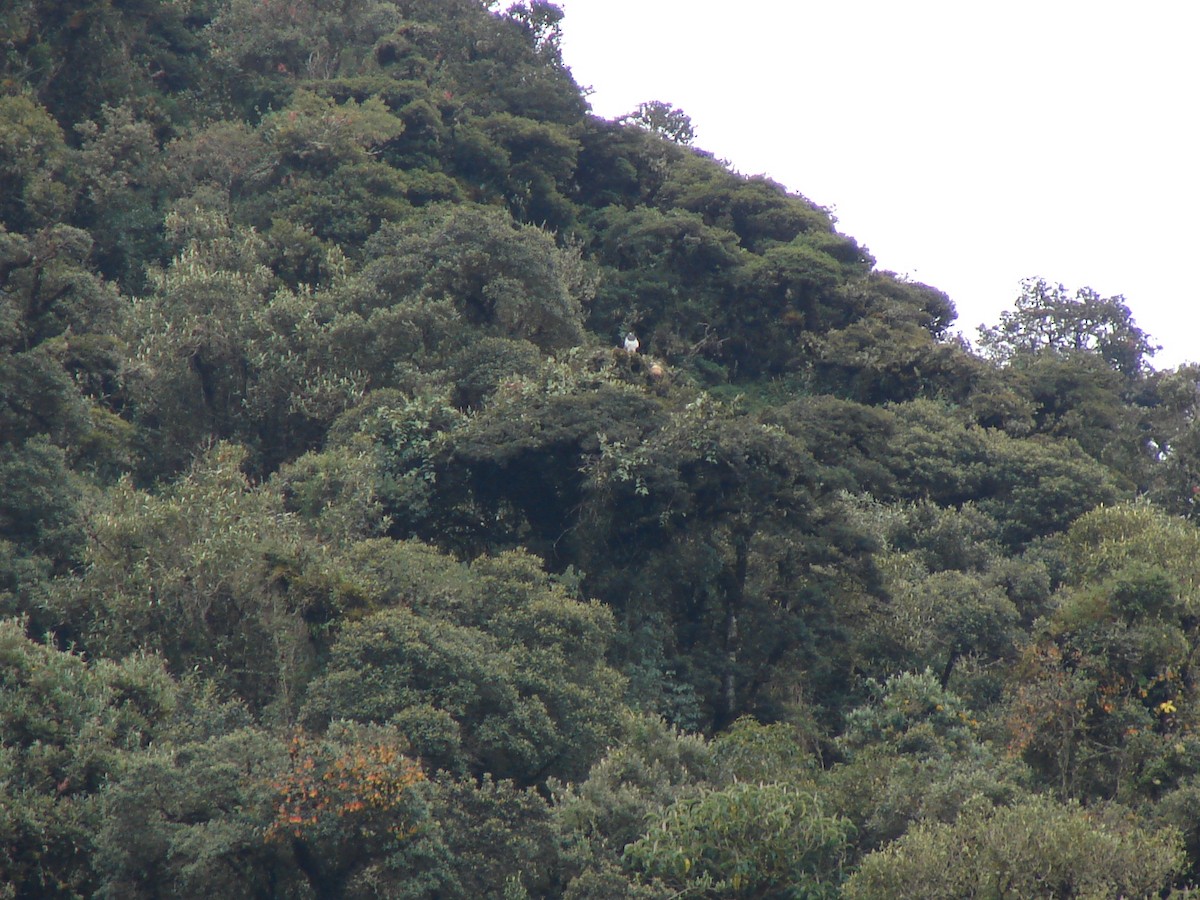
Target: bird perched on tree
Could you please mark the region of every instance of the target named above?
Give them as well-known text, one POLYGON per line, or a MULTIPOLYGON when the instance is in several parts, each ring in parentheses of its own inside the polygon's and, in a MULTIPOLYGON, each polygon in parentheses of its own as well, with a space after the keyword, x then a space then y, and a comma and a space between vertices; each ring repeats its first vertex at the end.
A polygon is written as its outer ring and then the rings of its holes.
POLYGON ((636 335, 631 331, 626 333, 623 346, 627 353, 636 353, 640 346, 640 342, 636 335))

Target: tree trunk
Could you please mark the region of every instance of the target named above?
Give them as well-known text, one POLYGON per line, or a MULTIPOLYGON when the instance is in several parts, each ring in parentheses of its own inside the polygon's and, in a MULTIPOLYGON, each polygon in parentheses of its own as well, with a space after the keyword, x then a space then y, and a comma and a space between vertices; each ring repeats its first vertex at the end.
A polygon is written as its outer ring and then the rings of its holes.
POLYGON ((947 688, 954 667, 961 655, 958 650, 951 650, 946 663, 943 669, 940 679, 940 684, 943 689, 947 688))
POLYGON ((725 603, 724 646, 725 659, 721 679, 720 699, 716 725, 718 729, 728 726, 736 717, 739 711, 737 696, 737 670, 739 662, 740 637, 738 627, 738 618, 744 603, 750 540, 750 534, 735 534, 735 559, 732 571, 727 571, 723 578, 723 591, 725 603))

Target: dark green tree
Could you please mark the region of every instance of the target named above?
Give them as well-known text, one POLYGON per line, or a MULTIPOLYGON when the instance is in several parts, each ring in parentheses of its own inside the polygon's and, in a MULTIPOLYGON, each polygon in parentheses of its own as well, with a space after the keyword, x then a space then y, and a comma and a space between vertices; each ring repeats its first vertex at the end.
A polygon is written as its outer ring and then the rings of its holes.
POLYGON ((404 582, 380 585, 389 606, 347 626, 334 644, 328 668, 310 687, 302 718, 315 728, 343 718, 364 722, 392 723, 407 735, 414 749, 433 767, 480 777, 486 773, 528 786, 552 777, 577 777, 598 757, 610 739, 620 707, 621 678, 603 659, 611 631, 611 614, 601 605, 573 600, 561 585, 548 579, 537 560, 521 552, 477 560, 469 567, 400 543, 389 551, 391 567, 401 572, 404 582), (415 553, 427 560, 424 573, 404 571, 403 562, 415 553))
POLYGON ((662 101, 649 101, 640 104, 636 110, 618 120, 623 123, 633 124, 659 135, 677 144, 690 145, 695 138, 695 131, 690 118, 683 110, 662 101))
POLYGON ((463 322, 488 334, 527 339, 546 350, 574 345, 582 336, 582 311, 592 288, 590 275, 577 250, 558 248, 552 236, 538 227, 519 224, 502 211, 469 205, 432 208, 404 222, 382 227, 365 246, 368 261, 362 273, 363 287, 393 302, 406 298, 425 304, 449 301, 463 322))
POLYGON ((1135 803, 1176 786, 1198 749, 1192 730, 1197 713, 1197 678, 1195 658, 1200 639, 1195 612, 1200 575, 1194 563, 1199 534, 1190 522, 1171 517, 1147 505, 1126 504, 1100 508, 1080 518, 1065 535, 1065 584, 1056 594, 1051 612, 1038 623, 1008 684, 1007 727, 1011 746, 1045 774, 1063 797, 1105 797, 1135 803))
POLYGON ((27 95, 7 95, 0 98, 0 195, 0 226, 16 233, 27 233, 58 221, 70 211, 74 197, 74 187, 66 179, 70 157, 62 129, 48 112, 27 95))
POLYGON ((1000 805, 1009 804, 1026 796, 1033 782, 1030 771, 987 740, 979 715, 960 696, 942 687, 936 675, 928 669, 921 673, 909 672, 892 676, 883 682, 870 681, 868 700, 848 713, 845 728, 835 741, 841 760, 831 768, 822 785, 830 802, 856 825, 855 846, 866 854, 890 843, 921 822, 953 822, 964 807, 983 800, 1000 805))
POLYGON ((310 543, 274 494, 252 486, 241 470, 247 455, 238 447, 221 443, 197 462, 192 470, 156 495, 143 492, 123 478, 84 512, 87 537, 84 565, 76 575, 58 580, 38 611, 41 627, 52 630, 61 642, 76 645, 95 656, 118 659, 137 652, 157 652, 175 675, 199 671, 260 712, 270 708, 277 719, 288 721, 313 664, 313 631, 341 595, 336 577, 322 578, 321 550, 310 543))
POLYGON ((992 358, 1006 362, 1045 352, 1064 354, 1084 352, 1097 354, 1114 369, 1131 379, 1141 375, 1149 359, 1157 349, 1146 333, 1136 326, 1123 296, 1103 297, 1090 287, 1079 288, 1072 297, 1063 285, 1054 285, 1040 278, 1030 278, 1023 281, 1021 294, 1014 303, 1014 310, 1002 313, 999 325, 980 328, 980 344, 992 358))
POLYGON ((671 631, 658 635, 670 661, 705 701, 708 726, 725 727, 746 711, 771 708, 774 697, 811 690, 816 682, 833 692, 841 686, 837 668, 845 663, 837 619, 855 608, 872 578, 870 565, 851 565, 843 553, 860 538, 814 496, 814 464, 805 447, 781 428, 762 424, 703 395, 659 421, 657 429, 637 444, 606 440, 589 466, 583 533, 587 536, 581 568, 593 575, 602 596, 621 597, 630 628, 645 614, 662 614, 671 631))
POLYGON ((88 662, 78 654, 62 652, 27 638, 23 620, 0 619, 0 731, 3 735, 0 772, 0 885, 12 897, 73 897, 94 895, 97 885, 94 866, 98 834, 105 820, 101 793, 118 776, 125 764, 163 734, 175 702, 174 686, 158 661, 146 657, 88 662))

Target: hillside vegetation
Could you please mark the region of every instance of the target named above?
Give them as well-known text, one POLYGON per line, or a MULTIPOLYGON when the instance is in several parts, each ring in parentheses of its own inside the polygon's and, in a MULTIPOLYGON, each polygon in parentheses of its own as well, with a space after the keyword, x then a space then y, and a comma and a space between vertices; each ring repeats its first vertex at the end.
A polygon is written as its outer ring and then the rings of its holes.
POLYGON ((560 56, 560 9, 542 0, 503 6, 478 0, 78 0, 18 0, 0 14, 0 897, 574 898, 763 897, 1182 897, 1200 873, 1200 565, 1200 368, 1152 369, 1153 345, 1123 300, 1032 278, 974 349, 955 334, 951 297, 886 271, 821 208, 764 177, 745 177, 697 147, 685 113, 653 100, 617 122, 596 118, 560 56))

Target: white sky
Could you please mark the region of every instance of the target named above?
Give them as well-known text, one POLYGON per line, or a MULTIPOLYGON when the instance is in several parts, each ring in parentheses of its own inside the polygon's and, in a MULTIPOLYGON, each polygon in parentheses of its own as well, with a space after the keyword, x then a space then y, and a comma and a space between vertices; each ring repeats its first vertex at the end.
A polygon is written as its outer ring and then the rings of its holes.
POLYGON ((662 100, 685 110, 697 131, 696 144, 746 174, 764 173, 836 214, 839 229, 867 247, 883 267, 947 291, 959 309, 958 328, 972 340, 980 323, 992 324, 1016 298, 1021 277, 1032 276, 1125 297, 1137 323, 1165 348, 1153 360, 1160 369, 1200 357, 1200 278, 1193 272, 1200 249, 1200 7, 1198 0, 1017 0, 988 4, 966 0, 762 0, 743 6, 728 0, 557 0, 563 11, 563 57, 580 85, 591 88, 594 113, 609 118, 631 112, 641 101, 662 100))

